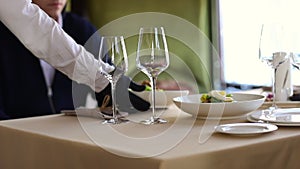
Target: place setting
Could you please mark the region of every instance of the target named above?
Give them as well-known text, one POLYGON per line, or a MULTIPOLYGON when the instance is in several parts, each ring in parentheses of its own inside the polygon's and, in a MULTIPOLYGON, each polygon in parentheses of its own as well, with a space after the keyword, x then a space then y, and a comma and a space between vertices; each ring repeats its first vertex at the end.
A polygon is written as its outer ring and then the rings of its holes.
POLYGON ((286 41, 286 36, 293 36, 290 34, 290 29, 280 24, 263 24, 261 32, 259 54, 260 60, 270 66, 273 70, 272 96, 273 96, 271 105, 267 108, 255 111, 251 113, 247 116, 247 120, 251 122, 262 122, 271 124, 275 124, 279 126, 300 126, 300 108, 294 107, 280 107, 277 103, 281 99, 282 95, 285 99, 293 95, 293 87, 291 83, 291 69, 294 68, 299 70, 300 62, 300 58, 298 54, 293 52, 296 49, 291 42, 286 41))
MULTIPOLYGON (((145 91, 139 92, 129 91, 152 104, 148 112, 140 112, 142 118, 151 112, 150 118, 142 119, 136 115, 140 119, 139 123, 148 125, 157 124, 163 124, 168 122, 162 115, 161 110, 166 109, 173 104, 183 112, 189 114, 195 119, 215 121, 215 131, 221 133, 240 135, 258 134, 271 132, 277 130, 277 125, 294 126, 300 126, 300 119, 299 110, 295 108, 278 109, 274 98, 271 106, 263 110, 258 109, 266 102, 266 96, 261 93, 257 94, 249 93, 228 93, 224 90, 212 90, 208 93, 190 94, 188 90, 175 90, 177 91, 162 90, 157 88, 157 79, 160 74, 168 68, 170 61, 168 47, 165 33, 163 27, 141 27, 139 30, 136 57, 136 65, 137 69, 147 75, 149 81, 145 91), (246 117, 249 123, 232 123, 219 125, 219 121, 244 118, 246 117)), ((103 124, 116 124, 134 122, 128 113, 121 112, 116 104, 116 84, 120 77, 125 74, 128 69, 128 58, 125 44, 124 37, 111 36, 113 37, 103 37, 100 46, 99 58, 108 57, 115 67, 114 72, 105 74, 111 85, 112 89, 112 97, 111 95, 112 104, 110 116, 105 116, 103 124)), ((278 45, 270 43, 271 34, 269 32, 265 33, 265 27, 263 27, 260 39, 259 54, 259 59, 271 67, 273 71, 272 93, 275 99, 278 90, 288 89, 284 93, 291 96, 290 89, 286 86, 290 85, 290 73, 286 67, 282 68, 282 66, 291 64, 298 68, 300 61, 299 56, 295 54, 287 52, 280 52, 286 50, 277 50, 278 45)), ((96 113, 95 116, 99 117, 99 114, 104 118, 103 113, 96 113)))
MULTIPOLYGON (((242 123, 222 125, 216 127, 217 132, 232 134, 259 133, 271 132, 277 130, 278 126, 300 126, 300 109, 298 106, 290 107, 286 106, 280 108, 276 101, 284 100, 288 100, 288 97, 293 96, 293 87, 291 81, 291 69, 294 68, 299 70, 300 62, 299 54, 295 53, 296 49, 292 42, 286 41, 290 35, 290 29, 280 24, 263 24, 261 30, 259 49, 259 59, 263 62, 270 66, 273 71, 272 80, 272 99, 268 107, 257 109, 247 114, 246 118, 250 123, 242 123)), ((288 101, 287 103, 292 103, 292 101, 288 101)))
POLYGON ((140 27, 138 34, 138 41, 136 53, 136 61, 135 65, 138 70, 146 75, 149 78, 142 83, 147 87, 144 91, 135 91, 131 89, 127 90, 140 98, 150 103, 150 107, 149 111, 141 111, 135 110, 133 106, 126 107, 130 112, 123 112, 117 102, 119 96, 116 89, 116 86, 121 77, 127 73, 129 65, 129 60, 126 49, 125 38, 124 36, 102 36, 99 48, 99 60, 104 58, 114 66, 115 70, 109 73, 102 71, 103 74, 111 84, 111 95, 109 99, 111 101, 112 105, 104 110, 103 107, 90 109, 86 108, 79 108, 75 110, 67 110, 61 111, 66 115, 88 116, 103 119, 102 124, 109 124, 134 123, 139 123, 147 125, 158 124, 163 124, 169 122, 165 119, 162 119, 162 115, 173 103, 173 98, 181 96, 185 96, 189 94, 189 90, 181 89, 180 86, 175 90, 161 89, 157 88, 157 79, 159 75, 169 67, 170 61, 166 36, 164 28, 159 26, 155 26, 151 27, 140 27))
POLYGON ((213 90, 208 93, 197 94, 178 97, 174 98, 173 100, 176 106, 185 112, 191 115, 196 119, 204 121, 203 126, 214 126, 214 132, 219 133, 235 135, 241 135, 245 136, 254 135, 272 132, 278 129, 276 125, 264 123, 235 123, 219 124, 222 123, 226 123, 226 121, 232 121, 238 119, 245 118, 247 114, 258 109, 265 101, 265 96, 261 94, 237 93, 226 93, 226 91, 220 90, 213 90))

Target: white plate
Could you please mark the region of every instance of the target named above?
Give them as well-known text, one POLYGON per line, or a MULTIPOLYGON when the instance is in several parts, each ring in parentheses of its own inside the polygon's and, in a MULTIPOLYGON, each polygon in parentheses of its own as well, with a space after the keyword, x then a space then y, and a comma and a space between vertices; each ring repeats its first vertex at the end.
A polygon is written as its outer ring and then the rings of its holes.
MULTIPOLYGON (((189 91, 187 90, 164 90, 162 91, 156 91, 155 96, 156 94, 156 107, 159 108, 163 108, 167 107, 173 103, 173 98, 181 96, 185 96, 188 95, 189 91)), ((151 95, 152 97, 151 91, 146 91, 140 92, 130 91, 132 92, 143 99, 151 103, 152 105, 151 95)))
POLYGON ((300 123, 285 123, 271 122, 266 122, 262 120, 255 119, 251 117, 251 115, 250 113, 247 117, 247 120, 250 122, 258 123, 256 122, 264 123, 268 123, 273 124, 278 126, 282 126, 295 127, 300 127, 300 123))
POLYGON ((300 108, 291 108, 287 109, 280 109, 276 110, 271 114, 262 112, 264 111, 262 110, 256 111, 250 114, 251 117, 257 120, 260 120, 268 122, 277 123, 281 123, 296 124, 300 124, 300 108))
POLYGON ((183 110, 183 111, 199 118, 212 118, 210 119, 217 118, 228 119, 235 118, 243 116, 246 116, 246 114, 257 109, 258 108, 264 103, 265 97, 264 95, 253 94, 237 93, 233 93, 233 99, 236 101, 232 102, 218 103, 201 103, 200 99, 202 94, 190 95, 179 97, 174 98, 173 101, 176 105, 179 108, 183 110))
POLYGON ((229 134, 242 135, 249 135, 266 133, 274 131, 278 129, 278 128, 276 125, 264 123, 234 123, 230 124, 227 124, 216 126, 215 131, 221 133, 229 134))

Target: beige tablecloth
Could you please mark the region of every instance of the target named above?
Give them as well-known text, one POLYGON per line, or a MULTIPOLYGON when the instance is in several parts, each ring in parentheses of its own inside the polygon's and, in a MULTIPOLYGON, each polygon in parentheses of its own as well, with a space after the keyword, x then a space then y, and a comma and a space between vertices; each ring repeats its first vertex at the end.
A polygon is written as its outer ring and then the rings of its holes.
MULTIPOLYGON (((237 136, 213 133, 210 137, 206 137, 202 129, 205 127, 210 130, 214 122, 208 122, 204 120, 194 120, 190 115, 181 112, 174 106, 171 107, 165 111, 164 115, 170 122, 167 124, 147 126, 133 122, 114 126, 101 124, 101 119, 86 117, 66 116, 62 114, 31 118, 4 121, 0 122, 0 169, 101 169, 110 169, 114 168, 123 169, 214 169, 232 169, 236 168, 240 169, 267 168, 274 169, 279 168, 286 169, 299 168, 300 146, 300 127, 280 127, 277 131, 267 134, 248 136, 237 136)), ((246 122, 245 117, 240 119, 220 121, 221 123, 242 122, 246 122)))

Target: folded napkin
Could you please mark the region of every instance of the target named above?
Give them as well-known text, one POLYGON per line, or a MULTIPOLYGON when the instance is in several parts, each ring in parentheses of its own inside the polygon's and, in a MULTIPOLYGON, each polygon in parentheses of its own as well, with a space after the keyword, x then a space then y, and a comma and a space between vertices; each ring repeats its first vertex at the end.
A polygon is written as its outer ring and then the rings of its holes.
POLYGON ((275 98, 276 101, 287 101, 289 97, 293 95, 293 88, 291 78, 291 73, 292 67, 291 62, 289 57, 287 60, 280 64, 283 60, 286 60, 283 58, 286 58, 288 54, 284 52, 277 52, 273 54, 273 64, 275 65, 279 64, 276 71, 275 84, 276 85, 275 98))

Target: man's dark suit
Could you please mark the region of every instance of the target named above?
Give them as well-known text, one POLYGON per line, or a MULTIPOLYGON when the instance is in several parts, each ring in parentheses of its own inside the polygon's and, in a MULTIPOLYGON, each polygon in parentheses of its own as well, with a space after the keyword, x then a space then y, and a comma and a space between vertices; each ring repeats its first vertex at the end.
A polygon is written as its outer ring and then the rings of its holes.
MULTIPOLYGON (((40 62, 38 58, 32 55, 6 27, 0 22, 0 119, 6 119, 27 117, 51 114, 52 112, 47 93, 47 88, 40 62)), ((74 106, 72 96, 72 81, 60 72, 56 70, 54 79, 52 85, 53 95, 52 99, 54 103, 55 111, 58 112, 63 109, 74 109, 74 106)), ((96 30, 90 23, 78 16, 70 13, 64 13, 63 18, 63 30, 67 33, 78 43, 82 45, 94 34, 96 30)), ((82 90, 89 90, 85 85, 80 85, 83 86, 82 90)), ((97 51, 89 51, 93 53, 97 51)))

